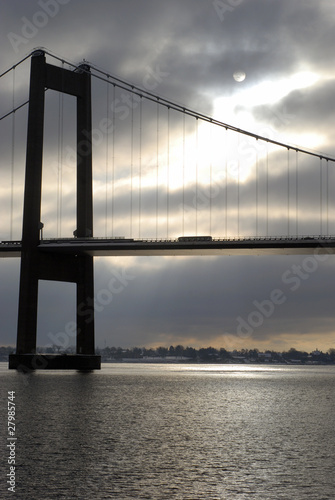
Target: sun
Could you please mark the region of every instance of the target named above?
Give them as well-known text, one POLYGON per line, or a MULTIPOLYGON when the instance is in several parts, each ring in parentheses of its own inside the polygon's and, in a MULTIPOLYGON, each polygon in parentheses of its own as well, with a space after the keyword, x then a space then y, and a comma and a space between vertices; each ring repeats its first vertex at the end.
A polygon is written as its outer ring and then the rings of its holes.
POLYGON ((236 82, 242 82, 244 81, 246 77, 246 73, 242 71, 236 71, 235 73, 234 71, 233 77, 236 82))

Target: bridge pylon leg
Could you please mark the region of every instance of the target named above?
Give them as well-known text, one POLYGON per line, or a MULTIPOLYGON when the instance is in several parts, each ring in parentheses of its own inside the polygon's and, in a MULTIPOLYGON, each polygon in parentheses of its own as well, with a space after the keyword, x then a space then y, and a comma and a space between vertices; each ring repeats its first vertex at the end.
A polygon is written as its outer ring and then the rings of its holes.
POLYGON ((86 255, 77 257, 80 269, 79 276, 79 281, 77 285, 77 354, 83 354, 88 355, 94 353, 94 270, 93 256, 86 255))

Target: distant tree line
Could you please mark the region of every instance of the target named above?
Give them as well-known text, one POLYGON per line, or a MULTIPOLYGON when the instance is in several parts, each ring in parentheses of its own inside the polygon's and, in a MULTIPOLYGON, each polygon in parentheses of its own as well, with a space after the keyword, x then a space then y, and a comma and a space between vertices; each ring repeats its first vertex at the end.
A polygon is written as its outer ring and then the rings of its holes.
POLYGON ((331 364, 335 363, 335 348, 329 349, 326 353, 316 350, 310 353, 292 348, 287 351, 281 352, 272 351, 260 352, 258 348, 250 349, 244 349, 229 351, 223 348, 218 349, 213 347, 201 348, 197 349, 180 345, 172 346, 172 344, 169 348, 160 346, 156 348, 141 348, 137 347, 125 349, 121 347, 108 347, 98 350, 103 359, 113 360, 161 358, 166 359, 172 358, 186 361, 215 362, 240 362, 263 363, 269 362, 276 363, 324 363, 331 364))
MULTIPOLYGON (((260 352, 258 348, 250 349, 244 349, 229 351, 223 348, 218 349, 213 347, 201 348, 197 349, 180 345, 172 346, 172 344, 169 348, 161 346, 156 348, 135 347, 131 348, 113 347, 106 347, 102 349, 97 349, 96 353, 101 355, 103 361, 141 360, 153 360, 159 358, 167 360, 214 363, 273 363, 326 364, 335 364, 335 348, 329 349, 326 353, 316 350, 310 353, 292 348, 287 351, 282 352, 270 351, 260 352)), ((38 352, 56 353, 65 352, 69 354, 75 352, 75 347, 70 347, 65 351, 56 346, 46 348, 38 348, 38 352)), ((8 354, 15 352, 13 347, 0 347, 0 361, 8 361, 8 354)))

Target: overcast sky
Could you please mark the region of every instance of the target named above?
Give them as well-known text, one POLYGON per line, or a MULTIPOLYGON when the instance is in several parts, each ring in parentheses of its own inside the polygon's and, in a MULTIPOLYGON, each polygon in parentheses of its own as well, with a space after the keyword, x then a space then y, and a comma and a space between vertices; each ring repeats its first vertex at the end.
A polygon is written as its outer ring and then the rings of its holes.
MULTIPOLYGON (((332 0, 124 0, 42 0, 38 1, 4 0, 0 7, 1 31, 0 72, 8 69, 36 47, 42 47, 69 62, 80 63, 84 59, 107 72, 196 111, 258 134, 333 156, 334 78, 333 60, 335 7, 332 0), (236 71, 246 74, 244 81, 236 81, 236 71)), ((116 218, 113 227, 114 234, 135 237, 175 237, 182 234, 182 218, 186 225, 184 234, 194 233, 195 216, 191 208, 198 189, 197 233, 216 236, 265 235, 296 234, 335 234, 335 207, 333 162, 328 168, 318 160, 299 155, 299 207, 296 195, 296 155, 225 133, 216 131, 171 112, 169 130, 166 111, 160 111, 160 133, 158 142, 156 108, 143 104, 142 140, 139 144, 139 105, 124 119, 114 106, 117 139, 114 188, 109 185, 111 170, 106 175, 106 166, 112 155, 110 137, 96 144, 94 151, 96 235, 111 234, 111 220, 105 226, 106 195, 109 201, 113 189, 116 218), (141 218, 136 212, 129 222, 129 203, 141 204, 141 218), (129 123, 134 122, 133 154, 130 147, 129 123), (169 199, 170 227, 162 214, 169 199), (163 159, 169 141, 170 152, 169 169, 163 159), (268 165, 269 200, 265 194, 267 160, 268 165), (209 163, 214 181, 209 191, 209 163), (195 164, 199 170, 198 188, 195 184, 195 164), (185 185, 180 185, 181 162, 185 185), (282 194, 289 181, 290 195, 282 194), (237 189, 236 164, 241 184, 237 189), (129 180, 131 161, 134 178, 129 180), (143 188, 140 196, 137 187, 140 181, 143 188), (155 183, 159 162, 159 184, 155 183), (159 206, 153 204, 157 193, 159 206), (161 216, 155 219, 156 208, 161 216)), ((214 257, 130 257, 95 259, 96 337, 97 346, 152 346, 176 344, 236 348, 328 350, 335 345, 334 280, 335 262, 333 256, 230 256, 214 257), (111 294, 108 284, 115 276, 119 281, 118 293, 111 294)), ((46 236, 70 236, 75 228, 72 184, 75 170, 69 156, 74 138, 74 103, 66 96, 63 101, 51 93, 47 98, 45 160, 42 215, 46 236), (60 157, 63 162, 61 203, 62 217, 57 223, 59 210, 58 169, 60 157), (60 108, 63 114, 62 143, 59 138, 60 108)), ((40 281, 38 344, 75 344, 66 333, 75 314, 75 286, 40 281)), ((19 278, 19 259, 1 259, 0 268, 1 344, 15 345, 19 278)), ((9 239, 10 176, 12 119, 1 121, 1 208, 3 215, 0 239, 9 239)), ((16 113, 13 237, 19 239, 24 164, 26 109, 16 113)), ((102 82, 94 82, 94 128, 114 112, 106 104, 123 97, 120 90, 115 94, 102 82)), ((29 61, 15 71, 15 105, 20 103, 28 93, 29 61)), ((0 82, 1 115, 11 109, 13 81, 10 75, 0 82)), ((60 64, 49 57, 49 63, 60 64)))

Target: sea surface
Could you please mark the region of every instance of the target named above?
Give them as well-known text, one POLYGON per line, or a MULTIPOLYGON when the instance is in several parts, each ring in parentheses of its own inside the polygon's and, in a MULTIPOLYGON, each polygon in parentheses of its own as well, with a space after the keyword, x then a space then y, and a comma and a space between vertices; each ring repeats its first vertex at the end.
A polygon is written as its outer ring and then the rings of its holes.
POLYGON ((1 482, 0 497, 26 500, 85 499, 217 500, 329 500, 335 497, 335 366, 214 365, 196 364, 102 364, 102 370, 92 373, 39 371, 27 376, 7 369, 7 364, 0 363, 1 412, 1 482), (15 391, 16 424, 15 433, 15 493, 7 491, 6 476, 9 471, 8 459, 7 406, 8 391, 15 391))

